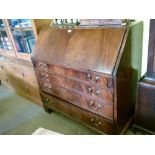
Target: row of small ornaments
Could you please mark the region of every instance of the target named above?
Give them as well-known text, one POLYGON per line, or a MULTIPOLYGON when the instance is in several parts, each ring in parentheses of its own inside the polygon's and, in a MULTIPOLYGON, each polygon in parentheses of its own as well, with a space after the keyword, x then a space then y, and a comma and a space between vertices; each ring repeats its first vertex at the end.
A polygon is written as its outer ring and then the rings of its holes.
POLYGON ((77 25, 81 22, 80 21, 79 19, 54 19, 53 22, 54 25, 58 25, 69 24, 73 24, 77 25))

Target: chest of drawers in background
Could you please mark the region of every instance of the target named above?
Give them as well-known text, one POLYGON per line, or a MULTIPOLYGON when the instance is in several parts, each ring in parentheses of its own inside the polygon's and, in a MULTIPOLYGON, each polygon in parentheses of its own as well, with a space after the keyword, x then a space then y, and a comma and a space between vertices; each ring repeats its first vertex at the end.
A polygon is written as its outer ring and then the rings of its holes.
POLYGON ((42 103, 39 92, 39 88, 37 78, 36 78, 32 63, 31 61, 26 61, 13 58, 8 58, 2 57, 0 60, 0 77, 2 84, 6 85, 8 87, 13 90, 20 95, 30 100, 34 103, 42 107, 43 106, 42 103))

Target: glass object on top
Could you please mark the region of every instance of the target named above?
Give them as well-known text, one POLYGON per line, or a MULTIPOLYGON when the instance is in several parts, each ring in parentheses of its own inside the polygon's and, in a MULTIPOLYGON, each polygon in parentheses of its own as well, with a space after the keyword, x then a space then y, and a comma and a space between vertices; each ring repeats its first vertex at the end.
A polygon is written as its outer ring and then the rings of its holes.
POLYGON ((11 28, 17 28, 22 27, 20 28, 25 27, 32 27, 32 24, 30 19, 9 19, 9 24, 11 28))

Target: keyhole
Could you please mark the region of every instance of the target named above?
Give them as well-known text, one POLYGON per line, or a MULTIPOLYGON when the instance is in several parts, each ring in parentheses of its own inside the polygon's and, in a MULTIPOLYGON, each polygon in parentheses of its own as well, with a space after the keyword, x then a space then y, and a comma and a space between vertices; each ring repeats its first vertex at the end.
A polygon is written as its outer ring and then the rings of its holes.
POLYGON ((25 75, 22 71, 22 76, 25 77, 25 75))
POLYGON ((1 65, 2 70, 3 68, 3 66, 1 65))
POLYGON ((30 88, 26 87, 26 93, 29 93, 29 89, 30 88))

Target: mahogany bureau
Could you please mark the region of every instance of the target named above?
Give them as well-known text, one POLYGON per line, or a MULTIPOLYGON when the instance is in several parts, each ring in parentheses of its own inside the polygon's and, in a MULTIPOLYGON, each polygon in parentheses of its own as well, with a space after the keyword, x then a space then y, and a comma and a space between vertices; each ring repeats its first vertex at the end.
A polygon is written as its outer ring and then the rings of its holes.
MULTIPOLYGON (((84 28, 74 28, 70 29, 62 28, 51 28, 43 29, 39 35, 35 49, 32 55, 32 59, 35 71, 40 87, 40 94, 46 111, 56 110, 80 122, 101 133, 112 134, 117 134, 121 132, 133 113, 134 109, 132 98, 133 100, 135 93, 132 97, 131 91, 136 88, 131 86, 137 82, 139 72, 140 72, 139 66, 133 66, 130 56, 135 54, 139 55, 142 51, 136 49, 132 54, 131 43, 126 46, 126 42, 130 42, 132 37, 130 27, 119 25, 121 26, 115 26, 91 28, 90 27, 84 28)), ((136 39, 141 41, 140 35, 137 35, 136 39)), ((141 26, 137 28, 141 31, 141 26)))

